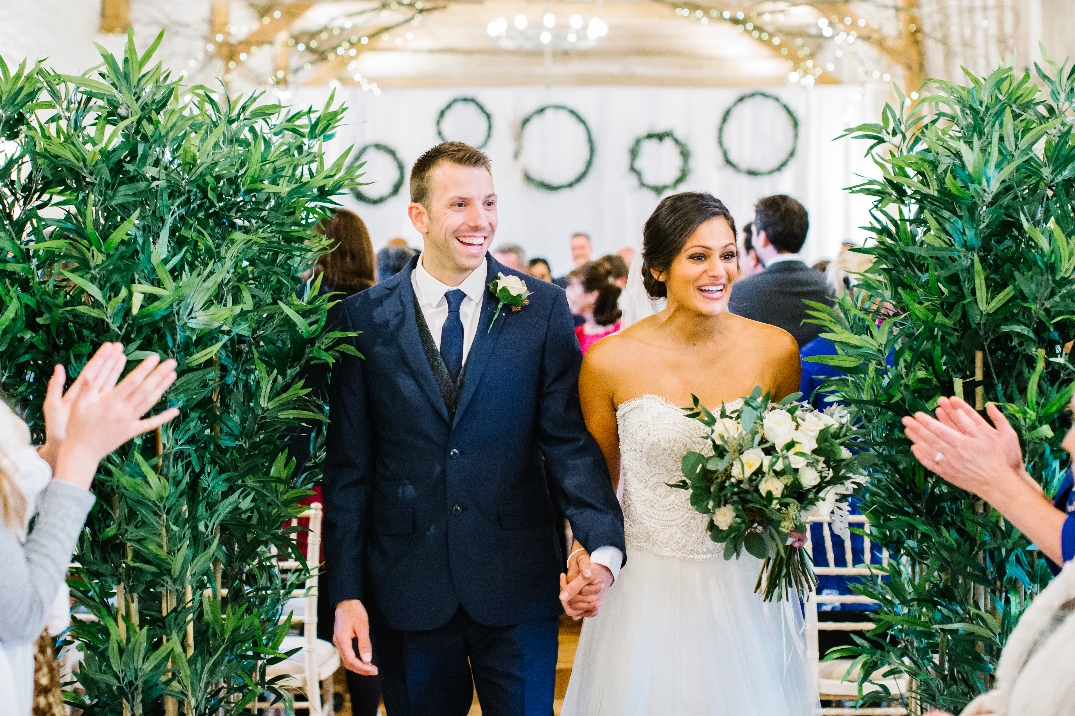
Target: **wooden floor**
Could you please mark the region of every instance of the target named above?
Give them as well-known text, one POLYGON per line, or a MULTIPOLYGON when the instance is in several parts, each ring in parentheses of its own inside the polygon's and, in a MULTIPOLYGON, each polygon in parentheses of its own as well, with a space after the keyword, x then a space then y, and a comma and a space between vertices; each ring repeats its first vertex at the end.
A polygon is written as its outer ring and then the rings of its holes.
MULTIPOLYGON (((555 699, 554 706, 554 715, 559 716, 560 710, 572 669, 581 629, 581 621, 577 622, 562 616, 560 627, 555 699)), ((339 713, 343 716, 352 716, 349 700, 346 696, 347 690, 342 669, 336 673, 335 682, 336 692, 345 695, 344 708, 339 713)), ((476 698, 468 716, 481 716, 481 710, 476 698)))

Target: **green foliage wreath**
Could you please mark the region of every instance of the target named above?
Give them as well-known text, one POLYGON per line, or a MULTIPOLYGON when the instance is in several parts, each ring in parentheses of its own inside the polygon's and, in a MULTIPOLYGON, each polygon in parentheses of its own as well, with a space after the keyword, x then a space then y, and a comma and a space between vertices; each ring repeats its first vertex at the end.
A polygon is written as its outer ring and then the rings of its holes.
POLYGON ((449 141, 443 133, 441 125, 448 112, 457 104, 470 104, 477 108, 485 118, 486 124, 486 130, 485 137, 481 143, 476 148, 481 149, 486 147, 490 141, 493 129, 492 122, 492 117, 489 111, 476 98, 470 97, 458 97, 453 99, 443 107, 438 115, 436 122, 436 130, 438 138, 443 142, 449 141))
POLYGON ((585 132, 588 145, 588 155, 586 163, 580 173, 568 182, 561 184, 554 184, 535 177, 524 169, 524 177, 528 184, 534 187, 545 191, 552 192, 573 188, 582 182, 592 169, 595 155, 595 145, 592 133, 587 123, 579 113, 568 107, 561 105, 544 105, 527 115, 522 121, 519 130, 515 155, 516 160, 521 154, 524 136, 527 125, 534 119, 545 112, 555 110, 567 112, 580 123, 585 132))
POLYGON ((718 143, 725 163, 736 172, 750 176, 766 176, 778 173, 784 169, 796 155, 799 137, 799 120, 793 110, 777 96, 764 92, 756 91, 742 95, 731 104, 724 113, 718 131, 718 143), (724 133, 726 125, 736 108, 747 100, 757 97, 768 99, 778 103, 790 119, 793 131, 793 141, 790 151, 784 159, 774 167, 769 169, 757 169, 739 166, 730 156, 724 140, 724 133))
POLYGON ((637 138, 630 150, 630 160, 629 169, 636 177, 641 187, 648 189, 659 196, 666 192, 677 188, 690 176, 690 163, 691 153, 688 145, 675 136, 672 130, 661 132, 652 132, 637 138), (668 139, 673 142, 678 150, 681 158, 681 168, 675 179, 668 184, 660 185, 647 183, 643 177, 641 170, 637 167, 637 161, 640 155, 643 144, 648 141, 663 142, 668 139))
MULTIPOLYGON (((401 189, 406 177, 406 169, 397 152, 389 146, 378 143, 371 143, 361 147, 355 156, 349 169, 361 167, 365 156, 370 151, 379 151, 387 155, 394 161, 397 171, 397 177, 391 189, 383 195, 373 196, 365 193, 360 186, 356 186, 351 189, 352 195, 360 202, 372 205, 378 205, 397 195, 401 189)), ((362 186, 368 186, 365 182, 362 186)))

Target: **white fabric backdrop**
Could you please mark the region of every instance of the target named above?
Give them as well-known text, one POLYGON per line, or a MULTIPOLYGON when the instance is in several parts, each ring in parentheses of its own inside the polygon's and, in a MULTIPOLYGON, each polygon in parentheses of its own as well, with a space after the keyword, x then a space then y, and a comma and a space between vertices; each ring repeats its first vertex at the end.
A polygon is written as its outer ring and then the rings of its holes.
MULTIPOLYGON (((865 145, 848 140, 834 141, 844 128, 871 119, 859 87, 833 86, 807 89, 792 87, 768 90, 784 99, 801 121, 797 154, 785 170, 769 177, 748 177, 725 165, 717 144, 718 126, 725 110, 747 90, 627 87, 430 89, 384 90, 379 96, 359 89, 337 89, 337 97, 350 107, 347 123, 327 151, 334 157, 347 146, 378 142, 394 147, 407 167, 438 140, 435 127, 438 112, 455 96, 476 96, 492 115, 493 133, 486 149, 492 160, 501 218, 495 243, 518 242, 533 256, 547 256, 557 276, 572 268, 567 240, 574 231, 591 234, 598 254, 640 244, 642 225, 660 200, 629 172, 629 148, 641 134, 671 129, 692 151, 690 177, 678 190, 705 190, 725 201, 739 225, 752 218, 754 201, 769 194, 788 193, 802 201, 810 212, 811 228, 804 252, 810 260, 834 257, 844 239, 863 240, 869 203, 843 190, 872 168, 862 157, 865 145), (553 194, 530 187, 523 178, 523 166, 549 180, 560 181, 578 171, 585 159, 585 137, 563 113, 548 113, 528 127, 524 154, 515 160, 517 128, 525 116, 543 104, 562 104, 577 110, 591 126, 596 147, 594 166, 582 184, 553 194)), ((789 123, 775 102, 747 102, 737 109, 725 137, 734 159, 772 165, 789 141, 789 123)), ((406 218, 407 183, 396 197, 374 207, 347 197, 344 204, 364 217, 377 249, 397 235, 418 246, 420 238, 406 218)), ((678 154, 668 142, 644 150, 641 163, 647 180, 674 177, 679 167, 678 154)), ((474 108, 462 106, 448 114, 444 128, 456 138, 480 141, 485 125, 474 108)), ((396 175, 392 163, 374 158, 367 166, 368 194, 379 195, 390 189, 396 175)), ((295 106, 322 106, 329 89, 296 89, 288 101, 295 106)))

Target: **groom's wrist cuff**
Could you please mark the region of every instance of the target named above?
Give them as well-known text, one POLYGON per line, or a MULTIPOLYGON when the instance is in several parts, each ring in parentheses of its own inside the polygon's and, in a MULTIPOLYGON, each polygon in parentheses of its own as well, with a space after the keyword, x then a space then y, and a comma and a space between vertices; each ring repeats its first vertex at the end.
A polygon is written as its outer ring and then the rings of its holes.
POLYGON ((623 554, 618 548, 610 546, 604 546, 593 551, 590 556, 590 562, 600 564, 609 569, 613 577, 614 582, 617 579, 623 559, 623 554))

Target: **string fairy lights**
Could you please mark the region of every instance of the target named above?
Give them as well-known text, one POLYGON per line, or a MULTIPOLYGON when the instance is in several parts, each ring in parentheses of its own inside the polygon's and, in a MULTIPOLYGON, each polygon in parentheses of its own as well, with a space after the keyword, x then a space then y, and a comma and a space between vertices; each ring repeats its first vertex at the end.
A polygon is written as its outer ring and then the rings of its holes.
POLYGON ((379 0, 318 26, 301 28, 292 26, 315 2, 248 5, 257 12, 247 21, 229 22, 230 3, 221 0, 213 4, 212 30, 203 47, 187 63, 180 74, 184 76, 199 69, 211 70, 214 65, 221 70, 220 78, 227 84, 240 77, 255 83, 274 86, 278 97, 285 100, 291 93, 284 87, 296 82, 337 80, 352 81, 366 90, 380 95, 380 87, 357 71, 359 57, 366 49, 404 46, 415 39, 414 29, 425 15, 446 8, 449 0, 379 0))
MULTIPOLYGON (((886 3, 883 9, 888 13, 888 21, 878 21, 851 14, 846 3, 841 4, 842 13, 830 14, 834 4, 820 1, 804 3, 778 11, 724 8, 672 0, 657 0, 674 9, 676 15, 704 25, 712 21, 733 24, 738 31, 763 44, 788 61, 788 82, 808 87, 818 82, 855 81, 865 82, 872 78, 889 82, 898 71, 907 85, 917 85, 921 77, 922 55, 918 21, 910 5, 903 7, 898 3, 886 3)), ((863 2, 862 11, 873 3, 863 2)))
MULTIPOLYGON (((673 10, 676 16, 704 25, 725 23, 786 61, 788 82, 808 87, 816 83, 899 82, 913 95, 924 76, 924 45, 927 41, 958 60, 970 55, 973 48, 957 48, 987 34, 1003 54, 1011 49, 1010 0, 982 0, 972 27, 966 22, 956 26, 938 9, 930 16, 931 3, 918 0, 854 0, 850 2, 803 0, 794 4, 752 1, 738 7, 725 0, 651 0, 673 10)), ((230 0, 212 0, 212 32, 193 50, 180 75, 219 73, 225 83, 238 80, 274 86, 281 97, 290 84, 321 84, 336 78, 376 93, 380 90, 357 70, 364 51, 408 49, 416 39, 416 31, 425 16, 463 0, 368 0, 360 4, 300 0, 259 2, 230 0), (339 16, 303 27, 302 23, 340 7, 339 16), (233 7, 240 18, 229 20, 233 7)), ((487 22, 486 33, 504 49, 581 50, 594 45, 608 34, 608 24, 600 18, 575 13, 558 17, 547 9, 544 13, 499 17, 487 22)))

